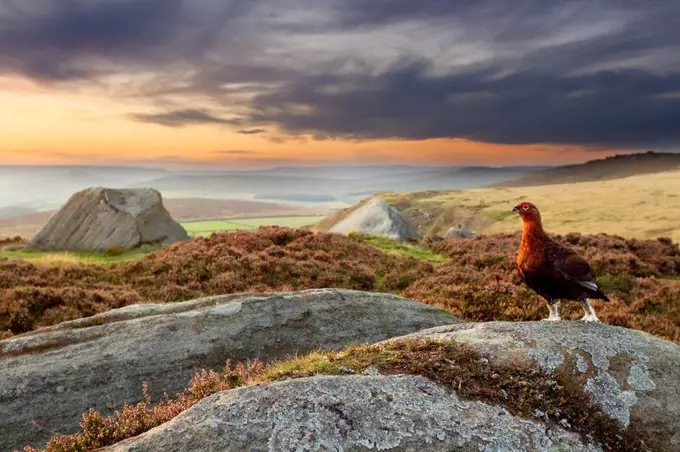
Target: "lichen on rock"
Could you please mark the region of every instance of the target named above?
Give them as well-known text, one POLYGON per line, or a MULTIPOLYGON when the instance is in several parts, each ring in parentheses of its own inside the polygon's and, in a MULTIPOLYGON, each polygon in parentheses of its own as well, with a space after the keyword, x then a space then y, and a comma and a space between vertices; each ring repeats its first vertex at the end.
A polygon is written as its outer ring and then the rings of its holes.
MULTIPOLYGON (((450 340, 467 343, 482 351, 487 358, 495 362, 534 362, 546 370, 553 371, 573 367, 572 372, 584 378, 583 388, 606 413, 616 419, 622 427, 634 426, 638 429, 649 429, 650 434, 658 436, 660 450, 680 450, 680 442, 677 433, 680 429, 680 420, 673 408, 680 404, 680 347, 674 343, 657 338, 647 333, 615 326, 574 321, 552 322, 497 322, 475 323, 438 327, 404 337, 450 340)), ((405 338, 394 338, 389 341, 397 341, 405 338)))
POLYGON ((301 450, 308 451, 324 450, 341 451, 377 450, 392 451, 434 451, 449 450, 472 451, 601 451, 601 447, 584 443, 578 436, 560 427, 547 425, 542 421, 517 418, 503 408, 476 401, 464 401, 426 378, 412 375, 374 376, 319 376, 240 388, 211 396, 171 421, 136 438, 125 441, 104 450, 109 452, 200 451, 209 450, 240 451, 244 450, 275 451, 301 450))

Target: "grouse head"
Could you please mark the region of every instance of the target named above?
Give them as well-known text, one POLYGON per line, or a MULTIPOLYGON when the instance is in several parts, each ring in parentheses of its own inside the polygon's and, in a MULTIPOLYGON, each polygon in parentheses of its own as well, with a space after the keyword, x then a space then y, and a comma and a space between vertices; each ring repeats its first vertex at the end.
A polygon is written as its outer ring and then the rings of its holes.
POLYGON ((512 211, 518 213, 524 222, 532 222, 540 223, 541 221, 540 213, 537 207, 533 203, 527 202, 521 202, 512 209, 512 211))

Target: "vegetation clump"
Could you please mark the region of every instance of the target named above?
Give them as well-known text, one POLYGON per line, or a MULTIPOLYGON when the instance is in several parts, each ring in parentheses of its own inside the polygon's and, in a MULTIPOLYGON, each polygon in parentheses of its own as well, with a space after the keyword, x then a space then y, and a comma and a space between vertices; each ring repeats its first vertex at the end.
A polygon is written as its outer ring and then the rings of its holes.
POLYGON ((26 242, 22 237, 18 236, 13 236, 15 237, 1 238, 0 239, 0 247, 2 247, 10 245, 14 245, 25 244, 26 242))
POLYGON ((104 250, 103 254, 107 256, 120 256, 126 253, 126 249, 124 247, 117 245, 113 245, 108 247, 104 250))
MULTIPOLYGON (((538 367, 488 363, 479 352, 467 345, 433 340, 393 341, 378 345, 355 345, 341 352, 317 352, 265 365, 258 361, 252 361, 232 367, 228 364, 222 373, 203 370, 195 374, 187 390, 152 407, 149 397, 137 405, 127 405, 110 417, 105 417, 93 410, 83 414, 80 433, 54 437, 48 443, 44 452, 83 452, 106 446, 140 434, 166 422, 204 398, 214 393, 246 385, 325 374, 330 375, 360 374, 370 367, 386 375, 404 374, 421 375, 441 385, 464 399, 485 402, 503 407, 515 415, 529 419, 539 419, 581 434, 584 439, 600 444, 607 450, 628 451, 647 450, 639 433, 630 428, 625 429, 593 403, 584 391, 582 378, 564 367, 551 375, 538 367)), ((28 446, 23 452, 39 452, 28 446)))

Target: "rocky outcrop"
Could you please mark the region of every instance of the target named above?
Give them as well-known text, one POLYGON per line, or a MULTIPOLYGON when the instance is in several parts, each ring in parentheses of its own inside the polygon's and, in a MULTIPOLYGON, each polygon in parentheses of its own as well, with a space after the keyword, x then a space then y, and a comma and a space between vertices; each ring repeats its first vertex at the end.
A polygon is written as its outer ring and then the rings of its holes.
POLYGON ((584 379, 584 389, 600 407, 623 427, 633 425, 657 442, 655 450, 680 450, 680 346, 644 332, 609 325, 564 321, 560 322, 505 322, 471 323, 439 327, 406 336, 408 338, 426 338, 457 341, 469 344, 482 351, 488 360, 500 363, 537 363, 544 369, 552 371, 563 367, 584 379))
POLYGON ((265 451, 272 452, 295 451, 358 451, 379 450, 396 452, 417 451, 424 452, 433 451, 599 451, 598 447, 585 445, 579 437, 558 427, 551 427, 540 421, 519 418, 500 407, 478 402, 464 401, 424 377, 407 375, 391 376, 320 376, 241 388, 216 394, 206 399, 167 423, 144 434, 102 450, 108 452, 142 452, 265 451))
POLYGON ((74 194, 66 204, 52 216, 29 243, 27 248, 42 250, 56 250, 94 252, 100 252, 114 246, 130 249, 145 244, 167 244, 189 239, 187 232, 170 215, 163 205, 161 193, 152 188, 131 189, 90 188, 74 194))
POLYGON ((81 415, 91 407, 107 415, 125 402, 134 403, 143 399, 142 382, 147 381, 152 399, 159 401, 165 392, 172 395, 185 389, 195 369, 208 368, 222 369, 227 359, 237 362, 257 358, 265 361, 317 349, 340 349, 352 343, 370 343, 440 325, 461 322, 447 312, 438 308, 391 295, 332 289, 321 289, 300 292, 220 296, 179 303, 134 305, 17 336, 0 343, 0 451, 10 450, 27 445, 40 446, 55 432, 68 433, 75 431, 81 415), (40 427, 31 425, 34 419, 40 427))
MULTIPOLYGON (((568 451, 603 450, 600 446, 559 425, 543 421, 540 411, 530 419, 517 417, 506 410, 501 399, 497 403, 463 400, 452 392, 421 376, 405 375, 381 376, 369 367, 364 375, 322 376, 264 384, 222 392, 204 400, 166 424, 109 448, 109 452, 133 451, 137 452, 218 450, 229 451, 346 450, 433 451, 446 450, 568 451)), ((425 338, 466 343, 481 352, 483 362, 533 367, 537 365, 548 371, 562 370, 582 378, 584 389, 600 407, 622 427, 634 426, 636 438, 642 439, 651 451, 680 451, 680 347, 642 332, 608 325, 564 321, 559 323, 518 322, 465 323, 438 327, 381 342, 425 338)))
POLYGON ((386 237, 401 242, 416 241, 420 239, 420 236, 406 218, 399 213, 398 211, 391 207, 382 199, 374 198, 342 220, 330 229, 329 232, 347 235, 353 232, 386 237))

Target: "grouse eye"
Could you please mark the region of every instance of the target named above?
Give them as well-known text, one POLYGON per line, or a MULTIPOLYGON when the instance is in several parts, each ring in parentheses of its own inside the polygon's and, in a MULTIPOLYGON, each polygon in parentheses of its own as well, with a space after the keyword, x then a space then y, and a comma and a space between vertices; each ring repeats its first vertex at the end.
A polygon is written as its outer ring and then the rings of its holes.
POLYGON ((521 208, 526 211, 529 210, 529 206, 527 205, 525 205, 521 208))

